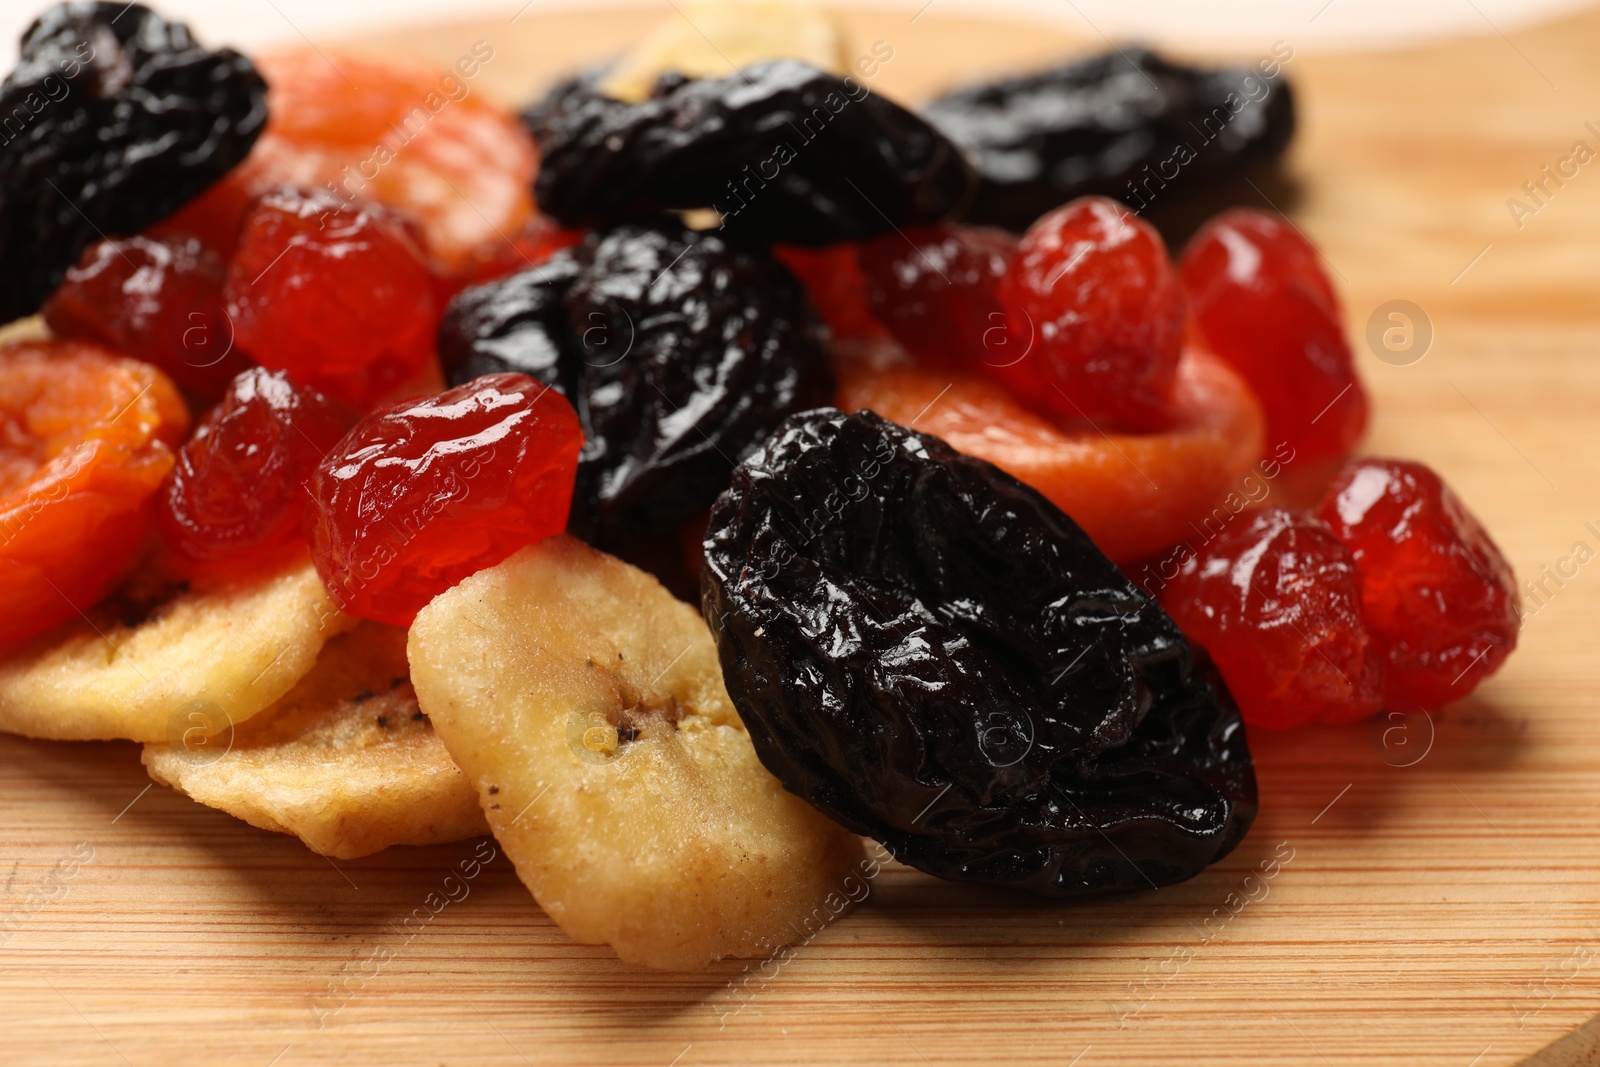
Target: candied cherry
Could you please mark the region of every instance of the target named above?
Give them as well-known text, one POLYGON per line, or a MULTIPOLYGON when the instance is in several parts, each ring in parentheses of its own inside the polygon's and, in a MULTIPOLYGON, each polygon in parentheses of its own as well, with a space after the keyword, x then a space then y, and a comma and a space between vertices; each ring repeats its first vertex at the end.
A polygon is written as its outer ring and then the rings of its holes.
POLYGON ((961 226, 915 227, 878 237, 860 247, 860 262, 869 284, 872 312, 922 364, 956 369, 1006 365, 1022 355, 1022 345, 1011 345, 1006 316, 997 296, 998 285, 1016 254, 1018 239, 1003 231, 961 226))
POLYGON ((571 404, 557 391, 524 374, 490 374, 434 396, 399 403, 364 417, 324 459, 312 476, 307 521, 313 559, 325 583, 344 609, 357 616, 404 627, 432 598, 478 570, 499 563, 520 548, 564 530, 567 522, 583 433, 571 404))
POLYGON ((1196 329, 1203 342, 1243 375, 1261 399, 1267 415, 1269 445, 1287 442, 1306 465, 1347 455, 1363 434, 1368 418, 1368 398, 1359 380, 1343 327, 1338 300, 1313 245, 1290 224, 1276 215, 1237 208, 1221 214, 1201 228, 1182 253, 1180 272, 1196 329))
POLYGON ((1147 434, 1101 433, 1086 424, 1064 424, 1040 416, 1004 387, 986 377, 912 366, 874 366, 867 360, 841 367, 837 406, 849 412, 869 408, 886 418, 939 437, 958 450, 988 460, 1041 492, 1076 521, 1105 553, 1118 563, 1130 563, 1190 537, 1261 456, 1263 422, 1259 405, 1244 382, 1218 359, 1193 349, 1180 362, 1171 403, 1170 425, 1164 432, 1147 434))
POLYGON ((997 290, 1009 327, 1009 343, 1027 353, 1020 358, 990 363, 991 371, 1034 405, 1064 417, 1106 421, 1125 430, 1159 429, 1167 419, 1182 346, 1185 314, 1182 293, 1164 243, 1155 229, 1118 203, 1105 197, 1084 197, 1044 216, 1027 231, 997 290))
POLYGON ((1356 564, 1367 625, 1387 660, 1385 698, 1393 708, 1430 711, 1466 696, 1485 678, 1497 670, 1517 644, 1520 621, 1514 571, 1484 529, 1436 473, 1419 462, 1364 457, 1347 464, 1335 478, 1318 512, 1338 538, 1350 548, 1356 564))
POLYGON ((270 53, 254 59, 268 86, 268 126, 245 161, 166 224, 200 232, 225 256, 231 248, 250 205, 259 195, 286 184, 330 190, 343 199, 384 204, 421 225, 428 251, 442 273, 455 273, 480 253, 520 230, 533 211, 531 189, 538 162, 532 140, 520 123, 476 92, 473 80, 485 60, 477 55, 462 57, 467 69, 443 70, 390 57, 381 59, 338 53, 328 57, 308 48, 270 53))
POLYGON ((1205 648, 1223 675, 1248 724, 1279 728, 1314 722, 1337 723, 1365 718, 1378 710, 1383 698, 1383 662, 1363 621, 1361 595, 1353 556, 1321 520, 1305 512, 1272 507, 1243 514, 1185 557, 1176 576, 1156 590, 1161 604, 1189 637, 1205 648))
POLYGON ((156 365, 197 400, 210 405, 222 395, 232 378, 252 364, 236 344, 234 332, 223 308, 223 262, 192 235, 173 234, 161 238, 137 237, 102 241, 90 247, 42 309, 44 319, 57 336, 98 342, 120 352, 156 365))
POLYGON ((153 514, 152 500, 173 463, 173 451, 188 428, 188 412, 174 384, 152 364, 119 356, 99 345, 69 340, 17 342, 0 349, 0 590, 4 591, 4 610, 0 610, 0 647, 10 647, 74 617, 100 599, 124 575, 140 549, 153 514))
POLYGON ((867 294, 868 282, 860 260, 858 246, 851 244, 839 244, 823 248, 783 245, 773 246, 773 254, 806 288, 813 305, 836 339, 848 339, 882 337, 885 333, 885 327, 875 316, 867 294))
POLYGON ((223 295, 240 344, 267 368, 285 370, 296 383, 313 387, 346 404, 365 409, 427 373, 434 364, 434 336, 440 314, 431 278, 404 226, 378 205, 349 206, 324 192, 284 189, 265 195, 249 216, 227 273, 223 295))
POLYGON ((190 440, 179 450, 176 464, 166 484, 158 519, 165 541, 186 560, 207 566, 208 573, 245 574, 302 545, 301 532, 306 480, 351 425, 353 415, 312 389, 295 386, 284 373, 254 367, 235 378, 222 401, 202 418, 190 440))

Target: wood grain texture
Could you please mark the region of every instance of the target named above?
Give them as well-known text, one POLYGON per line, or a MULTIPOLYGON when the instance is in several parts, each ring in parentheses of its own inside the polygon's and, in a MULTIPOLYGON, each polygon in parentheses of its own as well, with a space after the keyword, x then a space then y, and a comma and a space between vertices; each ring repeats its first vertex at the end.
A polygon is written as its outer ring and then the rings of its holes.
MULTIPOLYGON (((1 1058, 13 1063, 300 1064, 1010 1064, 1403 1065, 1503 1067, 1563 1037, 1600 1009, 1600 730, 1595 729, 1600 561, 1577 569, 1527 621, 1519 653, 1475 698, 1426 721, 1255 735, 1263 814, 1237 854, 1185 885, 1088 905, 1054 906, 987 895, 895 868, 882 873, 866 906, 777 965, 723 964, 690 976, 643 973, 568 940, 545 919, 499 857, 472 880, 467 898, 399 927, 482 843, 393 851, 339 866, 146 783, 135 746, 47 744, 0 737, 0 914, 13 917, 0 956, 1 1058)), ((1496 34, 1416 51, 1293 59, 1305 124, 1290 161, 1294 189, 1270 191, 1333 264, 1358 349, 1374 308, 1398 298, 1425 308, 1436 337, 1420 363, 1394 367, 1362 351, 1360 365, 1377 400, 1371 450, 1421 457, 1438 467, 1486 522, 1525 578, 1570 556, 1577 541, 1600 551, 1600 442, 1592 418, 1600 392, 1600 165, 1586 166, 1518 229, 1505 202, 1581 139, 1600 149, 1584 121, 1600 118, 1600 13, 1504 38, 1496 34)), ((540 14, 368 37, 446 64, 482 38, 498 49, 479 85, 512 101, 561 71, 616 50, 650 25, 646 13, 540 14)), ((945 17, 935 8, 912 24, 908 14, 852 13, 851 39, 897 49, 873 88, 912 99, 962 76, 1022 67, 1086 45, 1051 31, 945 17)), ((1580 1034, 1534 1063, 1595 1063, 1595 1036, 1580 1034)))

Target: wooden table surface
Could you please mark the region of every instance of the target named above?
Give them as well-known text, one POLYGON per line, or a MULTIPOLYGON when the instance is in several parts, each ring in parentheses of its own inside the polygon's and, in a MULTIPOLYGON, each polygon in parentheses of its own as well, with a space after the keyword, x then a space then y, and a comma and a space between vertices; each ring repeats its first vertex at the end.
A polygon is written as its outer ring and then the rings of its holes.
MULTIPOLYGON (((1300 95, 1303 132, 1291 155, 1292 189, 1271 196, 1324 250, 1346 302, 1350 331, 1377 408, 1370 450, 1421 457, 1440 469, 1489 526, 1524 578, 1550 577, 1510 664, 1472 699, 1433 718, 1254 735, 1263 813, 1239 851, 1189 884, 1071 907, 1018 902, 889 868, 863 907, 777 966, 728 962, 691 976, 642 972, 564 938, 497 857, 469 884, 470 894, 403 933, 397 925, 485 842, 391 852, 336 864, 147 783, 135 745, 42 743, 0 736, 0 930, 0 1062, 39 1064, 594 1064, 818 1063, 1502 1065, 1519 1062, 1600 1012, 1600 674, 1593 623, 1600 603, 1600 438, 1592 418, 1600 392, 1600 165, 1581 166, 1517 224, 1506 201, 1583 142, 1600 151, 1600 12, 1505 38, 1495 33, 1438 47, 1355 56, 1296 55, 1287 68, 1300 95), (1410 300, 1431 323, 1433 342, 1420 362, 1376 359, 1363 340, 1375 308, 1410 300)), ((368 38, 448 64, 482 38, 497 50, 479 85, 512 100, 580 61, 612 52, 651 24, 649 14, 542 14, 536 6, 520 16, 368 38)), ((1101 42, 945 15, 936 7, 913 22, 908 13, 850 15, 856 50, 883 39, 896 49, 873 88, 911 100, 963 75, 1012 68, 1101 42)), ((1580 1035, 1532 1063, 1600 1063, 1593 1036, 1580 1035)))

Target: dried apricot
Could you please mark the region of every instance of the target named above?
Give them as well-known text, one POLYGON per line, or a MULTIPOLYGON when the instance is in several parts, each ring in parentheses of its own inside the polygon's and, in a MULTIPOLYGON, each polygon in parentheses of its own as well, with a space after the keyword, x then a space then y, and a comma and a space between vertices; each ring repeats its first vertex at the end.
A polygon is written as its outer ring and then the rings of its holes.
POLYGON ((886 333, 885 327, 874 315, 868 294, 868 280, 859 257, 858 246, 851 244, 839 244, 820 249, 789 245, 774 246, 773 254, 805 287, 816 310, 835 338, 883 337, 886 333))
POLYGON ((888 419, 942 438, 957 450, 986 459, 1037 489, 1075 520, 1111 559, 1126 564, 1185 539, 1261 456, 1262 411, 1247 385, 1221 361, 1199 349, 1190 349, 1179 362, 1171 407, 1171 426, 1157 434, 1102 433, 1089 425, 1053 422, 1036 413, 1000 384, 985 377, 909 366, 872 368, 863 364, 841 367, 837 405, 848 412, 869 408, 888 419))
POLYGON ((0 585, 6 599, 0 615, 0 646, 11 646, 78 615, 105 594, 132 561, 152 517, 151 501, 173 462, 173 451, 187 429, 188 413, 173 383, 155 367, 88 343, 72 341, 24 341, 0 348, 0 585))
POLYGON ((452 297, 462 288, 489 282, 540 264, 560 250, 577 245, 585 236, 583 231, 565 229, 549 218, 535 213, 524 225, 521 231, 507 241, 491 244, 479 250, 452 280, 446 294, 452 297))
POLYGON ((531 138, 516 120, 475 93, 473 79, 495 53, 481 41, 449 71, 388 57, 380 60, 342 53, 325 55, 310 49, 273 52, 256 58, 257 67, 268 84, 269 124, 251 153, 223 182, 188 207, 173 224, 201 231, 225 247, 252 199, 282 184, 332 191, 347 201, 378 202, 420 224, 429 250, 445 272, 456 272, 476 255, 520 230, 533 211, 531 188, 538 162, 531 138))

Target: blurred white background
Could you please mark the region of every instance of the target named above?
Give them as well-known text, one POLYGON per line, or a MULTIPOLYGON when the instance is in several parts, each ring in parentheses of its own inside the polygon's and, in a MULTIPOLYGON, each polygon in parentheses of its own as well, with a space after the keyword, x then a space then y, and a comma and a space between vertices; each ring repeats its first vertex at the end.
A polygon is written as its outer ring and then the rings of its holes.
MULTIPOLYGON (((1205 0, 932 0, 932 6, 947 10, 1014 11, 1110 37, 1220 44, 1291 38, 1297 48, 1393 47, 1423 38, 1443 35, 1508 33, 1563 11, 1588 6, 1594 0, 1205 0)), ((363 26, 414 24, 473 15, 514 14, 525 0, 248 0, 144 0, 165 13, 189 22, 207 43, 226 43, 249 48, 273 42, 358 35, 363 26)), ((11 68, 20 34, 50 0, 0 0, 0 70, 11 68)), ((607 0, 529 0, 527 11, 603 3, 607 0)), ((898 6, 917 11, 927 0, 871 0, 871 6, 898 6)))

